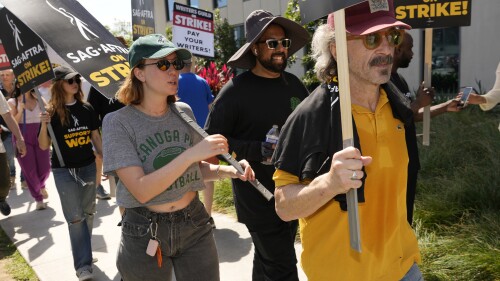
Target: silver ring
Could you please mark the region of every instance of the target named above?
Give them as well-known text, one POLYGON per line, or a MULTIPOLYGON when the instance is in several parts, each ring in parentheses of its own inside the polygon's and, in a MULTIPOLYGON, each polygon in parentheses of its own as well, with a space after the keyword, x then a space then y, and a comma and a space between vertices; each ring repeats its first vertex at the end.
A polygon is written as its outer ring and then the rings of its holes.
POLYGON ((353 174, 352 174, 350 179, 353 180, 357 180, 358 178, 357 179, 357 175, 356 171, 353 171, 353 174))

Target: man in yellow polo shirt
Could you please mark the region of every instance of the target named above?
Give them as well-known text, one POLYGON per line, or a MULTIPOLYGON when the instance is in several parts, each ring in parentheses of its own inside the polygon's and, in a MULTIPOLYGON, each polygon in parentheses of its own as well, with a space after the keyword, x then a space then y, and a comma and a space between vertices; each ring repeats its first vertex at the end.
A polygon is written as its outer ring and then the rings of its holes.
POLYGON ((350 85, 355 146, 343 149, 338 88, 333 14, 329 15, 327 23, 316 30, 312 44, 316 60, 315 71, 322 84, 307 98, 301 103, 288 119, 281 132, 280 139, 273 157, 277 169, 274 175, 276 185, 275 196, 277 213, 284 221, 300 218, 300 231, 303 249, 301 263, 309 281, 338 280, 424 280, 416 263, 421 261, 416 237, 406 218, 406 192, 408 156, 405 134, 412 121, 412 113, 398 96, 393 85, 389 82, 395 45, 401 44, 404 32, 409 26, 395 19, 392 0, 388 0, 388 10, 371 13, 367 1, 345 9, 349 63, 350 85), (362 253, 352 250, 349 245, 349 232, 345 193, 352 188, 357 189, 359 204, 359 213, 362 253))

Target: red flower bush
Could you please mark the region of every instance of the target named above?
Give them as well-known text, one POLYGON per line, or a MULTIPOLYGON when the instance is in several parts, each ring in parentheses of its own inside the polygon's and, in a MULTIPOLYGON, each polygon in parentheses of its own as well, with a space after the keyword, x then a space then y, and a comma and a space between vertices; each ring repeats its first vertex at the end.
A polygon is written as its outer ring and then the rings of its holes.
POLYGON ((230 80, 234 77, 233 71, 224 64, 220 70, 218 70, 216 64, 212 61, 208 67, 204 67, 196 71, 198 75, 206 80, 214 96, 216 96, 222 87, 230 80))

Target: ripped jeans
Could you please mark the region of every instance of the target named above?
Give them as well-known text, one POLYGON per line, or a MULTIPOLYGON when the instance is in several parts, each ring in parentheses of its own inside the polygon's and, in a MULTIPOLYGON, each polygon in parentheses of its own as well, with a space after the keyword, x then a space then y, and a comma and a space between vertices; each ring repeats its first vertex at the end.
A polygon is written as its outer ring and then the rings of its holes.
POLYGON ((95 184, 96 170, 95 162, 87 166, 75 169, 61 168, 53 168, 52 170, 55 183, 60 199, 64 216, 68 226, 74 262, 74 267, 78 274, 85 269, 92 271, 92 250, 91 241, 93 222, 96 206, 96 188, 95 184))

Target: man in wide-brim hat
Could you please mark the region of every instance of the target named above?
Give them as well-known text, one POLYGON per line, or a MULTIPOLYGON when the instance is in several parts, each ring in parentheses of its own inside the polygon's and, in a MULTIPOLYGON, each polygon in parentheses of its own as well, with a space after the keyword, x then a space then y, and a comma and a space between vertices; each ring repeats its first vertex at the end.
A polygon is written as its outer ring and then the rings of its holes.
POLYGON ((291 40, 291 45, 287 50, 288 57, 292 55, 303 47, 304 47, 310 38, 308 32, 300 25, 286 18, 272 15, 270 12, 262 10, 256 10, 247 17, 245 24, 245 31, 246 43, 231 57, 227 63, 229 66, 237 68, 250 69, 254 67, 256 63, 256 56, 254 52, 251 52, 252 47, 262 42, 260 39, 262 35, 269 25, 273 24, 281 26, 284 30, 287 38, 291 40))
MULTIPOLYGON (((269 161, 275 148, 273 144, 266 142, 266 133, 275 125, 281 127, 298 104, 309 95, 307 90, 296 76, 285 71, 288 57, 304 46, 309 38, 307 31, 297 23, 262 10, 256 10, 248 16, 245 23, 247 41, 231 58, 227 63, 233 67, 250 69, 227 83, 221 90, 213 104, 205 126, 209 134, 220 133, 228 139, 230 150, 235 153, 237 159, 246 158, 251 164, 258 179, 270 192, 274 192, 274 183, 272 179, 274 168, 269 161)), ((268 201, 255 189, 250 184, 237 180, 233 180, 233 190, 238 220, 246 225, 251 235, 255 248, 253 272, 253 280, 298 280, 294 242, 297 229, 297 221, 284 222, 276 214, 274 200, 268 201)))

